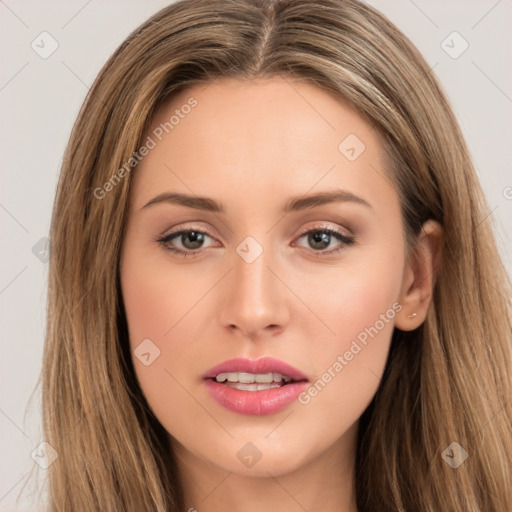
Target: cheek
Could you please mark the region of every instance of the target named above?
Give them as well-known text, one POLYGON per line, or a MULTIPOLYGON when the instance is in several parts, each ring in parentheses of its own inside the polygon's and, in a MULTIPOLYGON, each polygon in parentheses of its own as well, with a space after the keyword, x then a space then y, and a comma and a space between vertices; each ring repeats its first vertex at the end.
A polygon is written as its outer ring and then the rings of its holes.
POLYGON ((129 334, 129 341, 135 372, 140 385, 150 405, 167 402, 175 384, 170 375, 174 373, 174 366, 184 366, 180 363, 183 352, 178 349, 177 344, 183 345, 183 334, 180 330, 186 323, 186 316, 192 305, 198 301, 198 291, 187 276, 179 272, 169 272, 169 266, 164 257, 156 258, 148 251, 132 248, 123 253, 121 269, 121 287, 129 334))
POLYGON ((170 272, 168 263, 165 258, 152 256, 145 257, 145 251, 134 249, 123 255, 121 274, 122 293, 130 335, 130 340, 133 349, 144 338, 149 338, 158 343, 162 342, 187 313, 187 309, 198 300, 198 291, 194 281, 190 279, 190 274, 177 271, 170 272))
POLYGON ((211 364, 211 358, 202 367, 197 364, 201 359, 206 340, 201 322, 207 315, 205 296, 218 280, 216 275, 208 277, 207 272, 198 272, 190 269, 181 271, 164 257, 153 258, 150 264, 145 264, 152 256, 147 252, 131 248, 124 255, 121 270, 122 291, 129 332, 130 345, 136 377, 143 394, 150 408, 166 431, 189 451, 200 457, 207 453, 210 459, 217 461, 227 457, 226 453, 236 453, 239 447, 226 448, 226 443, 233 442, 232 438, 226 439, 226 430, 208 410, 211 406, 200 393, 197 376, 211 364), (139 352, 150 353, 149 361, 136 357, 139 352), (139 350, 141 342, 146 344, 143 350, 139 350))
MULTIPOLYGON (((299 403, 310 407, 311 418, 323 411, 330 410, 326 421, 336 428, 346 428, 364 412, 378 388, 388 355, 396 315, 401 310, 399 299, 404 260, 398 253, 377 253, 373 252, 367 259, 363 253, 358 261, 348 263, 339 273, 339 278, 324 282, 321 293, 310 295, 310 301, 315 303, 319 316, 332 332, 326 332, 318 342, 322 349, 313 351, 311 355, 315 362, 316 380, 299 399, 299 403)), ((312 290, 312 281, 304 283, 304 294, 307 289, 312 290)))

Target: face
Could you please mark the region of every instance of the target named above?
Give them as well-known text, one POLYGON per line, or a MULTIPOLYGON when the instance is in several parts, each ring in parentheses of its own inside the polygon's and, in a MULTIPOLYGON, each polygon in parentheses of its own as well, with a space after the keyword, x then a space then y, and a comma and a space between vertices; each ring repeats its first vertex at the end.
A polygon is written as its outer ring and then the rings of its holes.
POLYGON ((152 147, 133 172, 129 216, 122 250, 121 283, 136 376, 148 403, 180 451, 230 472, 255 475, 283 474, 303 466, 334 447, 353 447, 358 419, 372 399, 380 383, 407 276, 406 250, 398 195, 389 176, 378 134, 347 104, 306 82, 275 78, 248 82, 218 81, 184 91, 160 108, 143 140, 152 147), (242 384, 215 381, 229 378, 242 384))

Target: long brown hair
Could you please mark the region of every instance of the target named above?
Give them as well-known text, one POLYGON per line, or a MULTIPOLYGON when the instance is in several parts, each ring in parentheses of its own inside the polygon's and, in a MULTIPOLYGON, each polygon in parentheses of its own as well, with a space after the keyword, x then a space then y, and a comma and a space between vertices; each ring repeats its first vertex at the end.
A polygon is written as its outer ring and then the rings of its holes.
POLYGON ((136 381, 130 355, 118 271, 132 167, 119 171, 138 149, 152 116, 165 99, 189 86, 223 78, 251 79, 279 75, 307 80, 351 103, 380 134, 390 162, 389 173, 400 195, 405 233, 412 247, 424 221, 435 218, 444 227, 445 245, 431 307, 424 325, 408 334, 395 329, 386 370, 376 395, 360 421, 356 467, 357 504, 360 511, 461 512, 502 512, 512 510, 512 377, 510 283, 498 255, 487 206, 454 115, 431 69, 410 41, 378 11, 354 0, 236 0, 182 0, 159 11, 131 34, 106 63, 89 92, 75 124, 65 154, 52 218, 47 331, 43 367, 43 411, 45 440, 58 452, 58 458, 49 468, 49 511, 175 511, 182 506, 180 480, 164 429, 153 416, 136 381), (443 459, 443 452, 456 441, 469 455, 456 470, 443 459))

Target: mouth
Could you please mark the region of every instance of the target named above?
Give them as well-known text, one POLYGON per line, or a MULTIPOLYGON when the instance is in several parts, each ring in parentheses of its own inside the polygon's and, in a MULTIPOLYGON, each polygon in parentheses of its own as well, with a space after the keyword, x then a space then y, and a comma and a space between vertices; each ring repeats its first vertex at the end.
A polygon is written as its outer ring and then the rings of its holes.
POLYGON ((221 405, 231 411, 243 414, 254 415, 261 415, 274 413, 291 404, 306 386, 309 380, 303 373, 284 362, 271 357, 265 357, 255 360, 241 358, 229 360, 209 370, 203 377, 211 396, 221 405))
POLYGON ((254 360, 246 358, 237 358, 226 361, 217 365, 209 370, 203 375, 203 379, 212 379, 220 383, 225 383, 226 385, 237 384, 252 384, 251 390, 258 385, 263 385, 275 387, 287 384, 291 382, 308 381, 307 376, 297 369, 281 360, 271 357, 266 356, 254 360))
POLYGON ((292 383, 305 381, 305 379, 296 380, 287 375, 284 375, 278 372, 260 373, 257 374, 245 372, 223 372, 210 379, 218 383, 223 384, 228 387, 244 391, 259 391, 282 387, 292 383))

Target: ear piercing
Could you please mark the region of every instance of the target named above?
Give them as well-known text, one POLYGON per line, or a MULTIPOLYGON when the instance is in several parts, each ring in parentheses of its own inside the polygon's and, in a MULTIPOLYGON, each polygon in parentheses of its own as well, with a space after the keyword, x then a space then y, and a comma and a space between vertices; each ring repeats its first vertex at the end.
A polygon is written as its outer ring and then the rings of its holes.
POLYGON ((407 318, 415 318, 417 315, 417 313, 415 312, 409 315, 407 315, 407 318))

